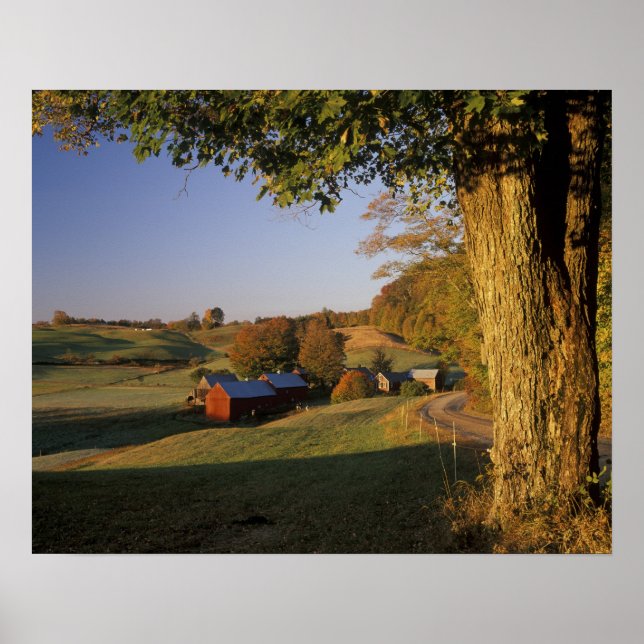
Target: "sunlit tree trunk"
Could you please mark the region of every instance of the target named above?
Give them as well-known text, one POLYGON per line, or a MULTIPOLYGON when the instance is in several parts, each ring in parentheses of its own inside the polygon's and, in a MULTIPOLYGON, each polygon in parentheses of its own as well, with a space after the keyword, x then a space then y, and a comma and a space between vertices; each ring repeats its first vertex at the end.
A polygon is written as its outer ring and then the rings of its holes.
POLYGON ((599 178, 603 131, 598 93, 554 93, 546 108, 547 145, 539 154, 521 145, 520 125, 497 122, 484 128, 471 118, 462 123, 463 136, 475 146, 476 153, 456 160, 457 195, 464 214, 467 250, 470 258, 487 359, 494 414, 494 445, 491 453, 495 476, 495 517, 499 519, 547 500, 562 500, 575 494, 589 472, 598 470, 597 435, 599 424, 598 372, 594 341, 596 304, 597 256, 600 199, 599 178))

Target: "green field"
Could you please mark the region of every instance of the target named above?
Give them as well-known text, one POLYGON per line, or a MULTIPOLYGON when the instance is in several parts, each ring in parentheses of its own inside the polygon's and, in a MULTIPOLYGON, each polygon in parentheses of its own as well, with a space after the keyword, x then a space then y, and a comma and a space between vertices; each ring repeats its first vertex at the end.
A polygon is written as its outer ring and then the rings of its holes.
POLYGON ((76 366, 44 365, 32 365, 32 395, 36 396, 41 394, 58 392, 91 386, 97 386, 134 381, 155 374, 155 369, 150 367, 111 366, 76 366))
POLYGON ((207 346, 222 352, 227 352, 232 345, 236 336, 243 327, 243 325, 233 325, 215 328, 210 330, 193 331, 190 335, 197 341, 207 346))
MULTIPOLYGON (((440 358, 425 353, 409 350, 390 347, 385 347, 386 355, 393 359, 392 371, 407 371, 412 368, 434 368, 440 358)), ((367 348, 363 349, 345 351, 347 358, 346 363, 349 367, 361 366, 369 366, 373 358, 374 348, 367 348)))
POLYGON ((49 454, 74 449, 107 448, 143 443, 176 433, 193 429, 195 425, 176 419, 185 413, 183 401, 186 394, 186 389, 153 387, 96 387, 98 388, 74 390, 38 396, 33 399, 32 422, 32 454, 49 454))
MULTIPOLYGON (((137 447, 94 455, 57 472, 33 472, 33 552, 451 552, 457 548, 437 498, 444 494, 443 472, 437 444, 431 440, 431 428, 425 427, 420 438, 414 410, 407 431, 402 419, 400 398, 376 398, 309 410, 259 426, 218 429, 196 429, 137 447)), ((472 480, 483 465, 472 450, 459 450, 457 457, 459 477, 472 480)), ((452 473, 451 451, 443 444, 442 458, 452 473)))
POLYGON ((193 357, 206 358, 213 354, 208 348, 192 340, 182 333, 170 330, 137 331, 130 328, 121 328, 74 325, 57 327, 34 327, 32 331, 32 362, 36 363, 64 361, 66 354, 84 358, 92 354, 96 359, 106 361, 118 356, 125 359, 135 359, 153 361, 187 360, 193 357))
POLYGON ((184 402, 186 395, 194 385, 189 376, 191 369, 171 369, 157 373, 157 369, 121 366, 85 366, 33 365, 32 430, 32 454, 50 454, 66 450, 114 447, 131 444, 138 444, 194 428, 176 420, 176 416, 186 413, 184 402))

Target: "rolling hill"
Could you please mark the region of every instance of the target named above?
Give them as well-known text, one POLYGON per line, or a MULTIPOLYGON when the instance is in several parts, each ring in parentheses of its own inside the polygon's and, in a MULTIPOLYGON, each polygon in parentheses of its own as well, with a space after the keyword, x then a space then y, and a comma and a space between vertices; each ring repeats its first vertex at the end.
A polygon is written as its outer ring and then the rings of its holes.
POLYGON ((207 358, 213 354, 208 348, 177 331, 167 330, 137 331, 131 328, 76 325, 55 327, 35 327, 32 331, 32 363, 59 363, 64 362, 66 354, 78 356, 82 358, 92 355, 97 359, 105 361, 112 360, 116 356, 127 359, 155 361, 187 360, 192 357, 207 358))
MULTIPOLYGON (((404 403, 395 398, 375 398, 316 408, 258 426, 192 430, 140 446, 90 454, 87 459, 57 466, 58 471, 33 472, 33 551, 38 552, 446 552, 454 549, 448 523, 436 500, 443 494, 445 473, 431 427, 419 430, 416 402, 409 409, 409 423, 403 422, 404 403)), ((458 450, 459 477, 472 481, 479 471, 475 455, 469 450, 458 450)))
POLYGON ((368 366, 373 358, 373 350, 378 347, 384 347, 388 356, 393 359, 392 371, 407 371, 412 368, 435 368, 441 356, 416 350, 406 344, 402 338, 394 334, 386 333, 372 326, 358 326, 335 329, 346 337, 345 352, 347 357, 346 364, 351 367, 360 366, 368 366))

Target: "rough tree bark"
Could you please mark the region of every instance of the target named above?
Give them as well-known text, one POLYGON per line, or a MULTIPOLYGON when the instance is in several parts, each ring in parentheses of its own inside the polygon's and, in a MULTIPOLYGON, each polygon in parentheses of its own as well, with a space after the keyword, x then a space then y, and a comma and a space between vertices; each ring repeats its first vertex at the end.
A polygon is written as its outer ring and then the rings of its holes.
POLYGON ((503 522, 504 517, 548 500, 562 500, 576 493, 590 471, 598 471, 597 435, 599 424, 598 374, 594 342, 595 332, 597 257, 600 206, 599 175, 603 134, 600 93, 554 92, 548 98, 545 123, 549 140, 540 154, 521 146, 521 125, 498 122, 483 127, 471 117, 462 123, 463 134, 475 148, 475 155, 456 159, 457 195, 464 214, 467 252, 470 258, 487 359, 494 414, 494 445, 491 453, 495 476, 493 517, 503 522))

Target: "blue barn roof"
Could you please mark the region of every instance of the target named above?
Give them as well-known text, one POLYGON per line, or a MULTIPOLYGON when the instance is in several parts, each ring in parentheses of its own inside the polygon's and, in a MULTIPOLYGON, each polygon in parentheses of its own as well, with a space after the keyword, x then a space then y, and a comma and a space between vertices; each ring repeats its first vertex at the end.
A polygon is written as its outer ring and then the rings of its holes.
POLYGON ((211 388, 216 384, 222 382, 235 382, 238 380, 235 374, 211 373, 213 374, 206 374, 204 377, 211 388))
POLYGON ((266 382, 258 380, 250 381, 218 382, 219 386, 232 398, 253 398, 271 396, 275 396, 276 394, 273 388, 266 382))
POLYGON ((271 385, 277 389, 291 388, 296 387, 308 387, 307 383, 297 374, 291 373, 262 373, 262 378, 268 381, 271 385))

